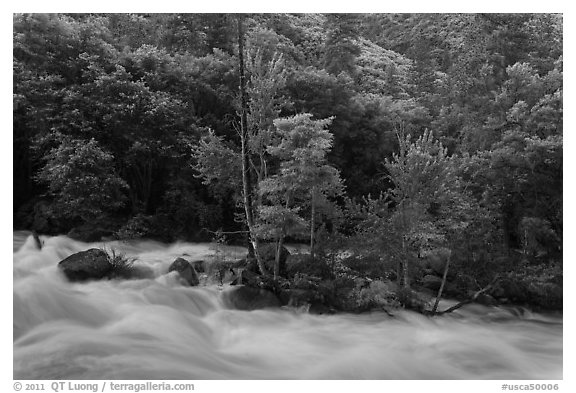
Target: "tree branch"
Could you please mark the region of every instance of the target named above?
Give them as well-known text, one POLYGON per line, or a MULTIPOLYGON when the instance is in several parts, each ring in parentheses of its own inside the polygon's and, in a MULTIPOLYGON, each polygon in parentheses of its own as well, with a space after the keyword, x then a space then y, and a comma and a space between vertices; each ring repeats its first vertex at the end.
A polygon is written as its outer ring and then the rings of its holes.
POLYGON ((494 286, 501 277, 497 275, 490 284, 476 292, 468 299, 464 301, 460 302, 453 306, 443 311, 436 312, 432 311, 426 313, 428 314, 435 315, 441 315, 455 311, 460 308, 467 304, 474 302, 480 295, 492 290, 494 286))

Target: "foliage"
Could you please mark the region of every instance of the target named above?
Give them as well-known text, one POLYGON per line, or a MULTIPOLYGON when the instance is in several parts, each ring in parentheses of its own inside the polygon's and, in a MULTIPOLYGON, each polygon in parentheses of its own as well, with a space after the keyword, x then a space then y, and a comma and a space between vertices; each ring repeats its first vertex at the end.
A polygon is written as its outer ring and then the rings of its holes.
POLYGON ((281 161, 279 172, 260 182, 259 191, 271 205, 264 205, 260 207, 259 214, 262 223, 259 228, 260 236, 277 240, 286 236, 302 237, 305 230, 309 229, 300 213, 303 208, 307 206, 313 207, 321 197, 333 197, 339 195, 343 190, 337 169, 325 164, 326 154, 331 145, 332 136, 325 128, 330 124, 331 119, 317 120, 312 120, 310 114, 303 114, 288 118, 279 119, 274 122, 282 139, 278 146, 268 146, 268 153, 281 161))
MULTIPOLYGON (((407 259, 413 281, 417 283, 421 262, 438 247, 451 249, 451 267, 462 281, 487 285, 496 274, 562 262, 563 213, 563 16, 555 14, 411 14, 245 14, 248 105, 251 174, 260 191, 253 204, 262 214, 259 223, 264 238, 313 236, 314 252, 336 270, 354 269, 356 275, 399 277, 399 265, 407 259), (350 268, 340 264, 342 250, 351 251, 350 268)), ((115 233, 123 237, 145 236, 166 240, 199 239, 218 229, 242 232, 240 175, 238 31, 234 14, 13 14, 13 165, 15 226, 53 232, 115 233)))
POLYGON ((199 174, 205 184, 212 184, 216 187, 236 189, 240 189, 240 181, 241 177, 240 170, 240 154, 230 146, 225 143, 222 137, 218 137, 213 131, 209 130, 207 135, 202 138, 197 145, 192 147, 192 153, 196 163, 194 168, 199 174))
POLYGON ((126 198, 123 193, 126 188, 126 183, 114 173, 114 157, 102 149, 94 139, 83 141, 59 135, 56 139, 57 146, 49 150, 43 157, 45 164, 38 174, 38 180, 47 184, 49 194, 54 198, 55 202, 54 208, 51 213, 57 217, 63 217, 78 218, 85 222, 101 218, 105 214, 109 214, 119 209, 124 205, 126 198))
POLYGON ((326 72, 336 75, 346 71, 350 76, 356 74, 355 62, 355 58, 360 54, 360 50, 355 40, 358 36, 357 26, 358 22, 358 17, 353 14, 330 14, 326 16, 325 26, 327 33, 327 37, 325 45, 325 52, 324 59, 326 72))
POLYGON ((378 281, 371 281, 368 287, 360 288, 358 292, 358 309, 367 309, 371 310, 378 309, 383 309, 385 310, 399 308, 400 306, 399 300, 396 293, 397 291, 395 287, 388 282, 378 281))
POLYGON ((137 260, 137 258, 127 256, 123 253, 118 251, 114 248, 101 247, 101 249, 106 255, 107 260, 111 267, 108 277, 113 278, 128 278, 136 275, 134 268, 134 264, 137 260))

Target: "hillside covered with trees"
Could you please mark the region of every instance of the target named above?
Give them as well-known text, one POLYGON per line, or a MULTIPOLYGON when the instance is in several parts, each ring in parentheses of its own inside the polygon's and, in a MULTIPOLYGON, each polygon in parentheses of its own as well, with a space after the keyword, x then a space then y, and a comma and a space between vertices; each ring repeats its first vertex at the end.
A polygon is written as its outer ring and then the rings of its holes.
POLYGON ((273 278, 275 287, 284 280, 333 293, 351 287, 366 307, 379 302, 377 286, 397 283, 395 300, 411 305, 405 294, 415 285, 463 298, 487 295, 550 309, 562 309, 563 17, 545 14, 15 14, 13 28, 13 59, 14 227, 51 235, 62 234, 81 240, 152 238, 166 242, 223 240, 245 246, 249 238, 256 272, 273 278), (284 243, 306 243, 311 250, 297 270, 286 273, 282 253, 284 243), (261 244, 275 245, 268 264, 261 244))

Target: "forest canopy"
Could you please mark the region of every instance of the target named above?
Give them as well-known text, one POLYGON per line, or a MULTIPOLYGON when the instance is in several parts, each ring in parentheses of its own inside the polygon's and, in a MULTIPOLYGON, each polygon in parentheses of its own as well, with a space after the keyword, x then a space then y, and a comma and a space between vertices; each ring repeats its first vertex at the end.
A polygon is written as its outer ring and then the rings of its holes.
POLYGON ((434 250, 447 249, 461 269, 488 281, 488 272, 530 265, 535 269, 562 261, 562 203, 563 43, 562 16, 552 14, 243 14, 243 50, 239 52, 238 14, 15 14, 13 18, 13 128, 14 228, 92 240, 107 236, 125 239, 144 237, 165 240, 210 240, 215 232, 243 232, 246 228, 242 195, 242 132, 250 137, 247 151, 254 194, 255 234, 264 241, 303 241, 323 252, 336 242, 361 251, 365 258, 386 258, 397 274, 411 270, 409 261, 434 250), (245 103, 239 88, 241 74, 245 75, 245 103))

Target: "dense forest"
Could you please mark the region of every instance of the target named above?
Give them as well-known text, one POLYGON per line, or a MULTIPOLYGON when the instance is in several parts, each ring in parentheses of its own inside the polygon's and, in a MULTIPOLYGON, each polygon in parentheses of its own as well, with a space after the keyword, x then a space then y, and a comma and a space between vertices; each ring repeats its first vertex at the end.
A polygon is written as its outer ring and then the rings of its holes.
MULTIPOLYGON (((15 14, 13 21, 13 126, 14 228, 90 241, 103 238, 211 241, 249 244, 259 271, 274 277, 276 285, 282 276, 316 288, 329 278, 334 290, 348 285, 360 294, 354 301, 379 302, 378 297, 356 281, 358 277, 374 282, 396 282, 403 291, 419 285, 458 297, 479 296, 489 286, 493 296, 546 308, 562 308, 562 211, 563 35, 561 15, 545 14, 15 14), (310 249, 296 275, 287 273, 281 256, 284 243, 306 243, 310 249), (260 243, 275 245, 271 264, 266 263, 260 243), (490 288, 496 278, 507 284, 490 288)), ((409 304, 398 289, 396 300, 409 304)))

